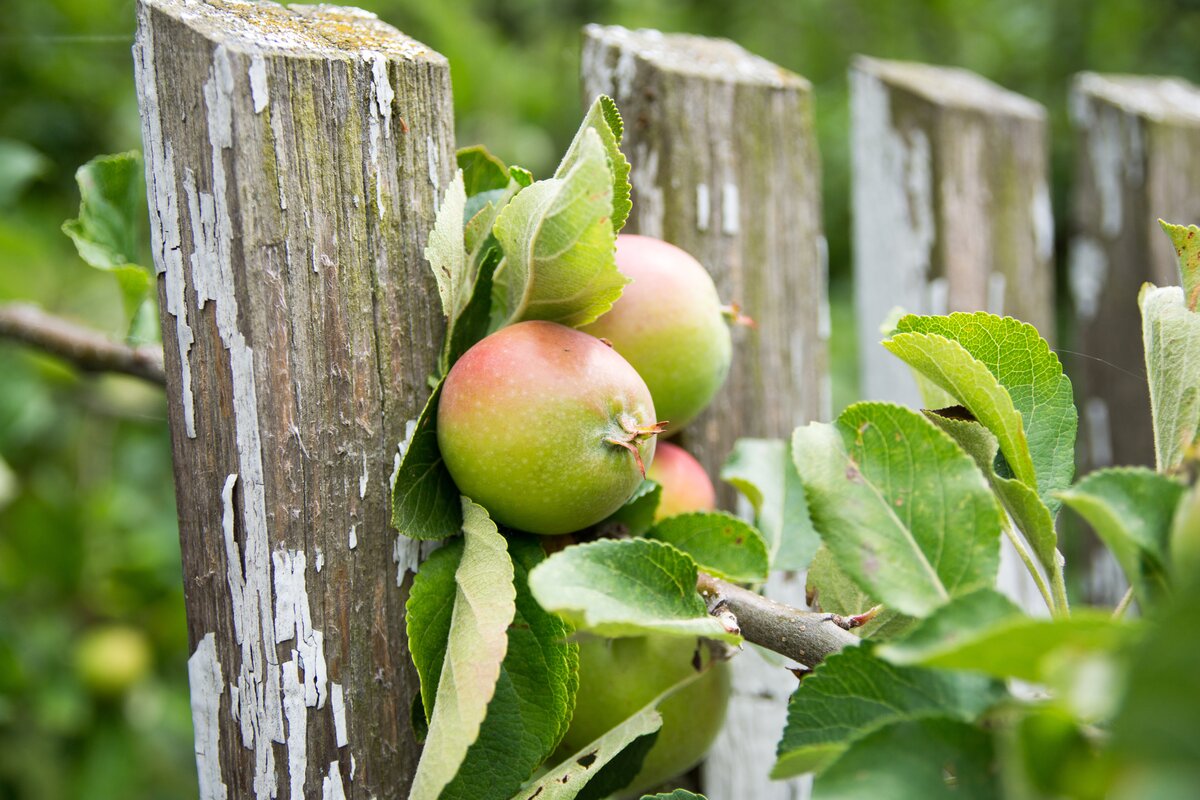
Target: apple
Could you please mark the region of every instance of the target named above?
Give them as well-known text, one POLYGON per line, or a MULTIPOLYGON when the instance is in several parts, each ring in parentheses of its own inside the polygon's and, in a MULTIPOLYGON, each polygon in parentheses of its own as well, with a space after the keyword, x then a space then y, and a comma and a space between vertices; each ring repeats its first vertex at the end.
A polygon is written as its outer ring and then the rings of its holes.
POLYGON ((616 258, 618 269, 631 280, 611 310, 581 330, 611 342, 614 348, 631 363, 647 383, 659 418, 667 423, 666 435, 677 432, 707 407, 727 378, 731 359, 731 336, 724 312, 713 281, 703 266, 687 252, 667 242, 639 235, 622 234, 617 237, 616 258))
POLYGON ((85 633, 74 648, 74 663, 76 672, 83 684, 97 695, 112 696, 119 695, 143 679, 152 667, 153 655, 147 636, 140 630, 126 625, 112 624, 92 629, 85 633))
POLYGON ((647 472, 647 477, 657 482, 662 488, 660 501, 655 514, 655 520, 682 513, 714 510, 716 506, 715 487, 701 464, 690 454, 680 447, 669 442, 658 442, 654 460, 647 472))
POLYGON ((494 520, 512 528, 539 534, 560 534, 582 529, 607 517, 632 495, 652 462, 658 427, 650 392, 638 373, 614 350, 590 335, 551 322, 529 321, 506 327, 478 342, 457 361, 444 382, 437 412, 437 441, 446 466, 461 492, 488 510, 494 520))
POLYGON ((676 683, 696 673, 695 657, 700 653, 702 675, 657 706, 664 720, 656 741, 646 756, 640 771, 623 794, 640 796, 641 792, 694 767, 704 758, 723 724, 730 691, 729 663, 713 660, 709 649, 694 638, 655 636, 608 639, 582 633, 578 635, 580 650, 579 684, 574 715, 558 752, 563 759, 586 748, 589 744, 639 710, 676 683))

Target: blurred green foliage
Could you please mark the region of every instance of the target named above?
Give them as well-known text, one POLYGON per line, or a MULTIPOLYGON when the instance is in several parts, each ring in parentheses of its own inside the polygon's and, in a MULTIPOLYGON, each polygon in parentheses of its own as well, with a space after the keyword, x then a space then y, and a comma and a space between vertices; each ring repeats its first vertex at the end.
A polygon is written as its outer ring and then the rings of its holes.
MULTIPOLYGON (((195 795, 186 676, 187 647, 165 411, 161 395, 128 379, 78 377, 59 365, 0 342, 0 798, 177 798, 195 795), (99 689, 79 665, 79 648, 90 633, 117 623, 145 633, 153 666, 124 690, 99 689)), ((547 175, 579 121, 577 64, 580 25, 596 22, 725 36, 813 81, 815 87, 836 322, 833 346, 836 408, 854 399, 849 293, 849 148, 846 70, 854 53, 964 66, 1044 103, 1051 113, 1055 209, 1062 243, 1072 145, 1064 101, 1071 74, 1081 69, 1173 74, 1200 80, 1200 0, 784 0, 732 3, 727 0, 362 0, 360 4, 450 57, 460 144, 484 142, 503 159, 547 175)), ((116 282, 83 264, 59 226, 79 210, 74 170, 95 155, 141 147, 130 54, 134 23, 133 0, 9 0, 0 16, 0 300, 26 299, 120 336, 126 323, 116 282)))

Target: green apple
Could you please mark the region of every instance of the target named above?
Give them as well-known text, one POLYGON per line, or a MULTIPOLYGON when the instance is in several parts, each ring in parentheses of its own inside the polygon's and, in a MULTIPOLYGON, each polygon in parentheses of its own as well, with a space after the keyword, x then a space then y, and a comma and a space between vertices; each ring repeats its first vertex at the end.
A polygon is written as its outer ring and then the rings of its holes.
POLYGON ((655 481, 662 487, 660 501, 655 514, 655 520, 682 513, 713 510, 716 506, 715 488, 703 466, 690 454, 680 447, 669 442, 658 442, 654 462, 647 472, 647 477, 655 481))
POLYGON ((119 695, 143 679, 152 668, 153 656, 148 638, 141 630, 125 625, 112 624, 92 629, 86 632, 77 643, 74 653, 74 663, 76 672, 83 684, 98 695, 112 696, 119 695))
POLYGON ((702 675, 658 705, 664 723, 638 774, 623 793, 638 797, 641 792, 694 767, 703 759, 723 724, 730 692, 729 663, 713 660, 708 648, 694 638, 659 636, 608 639, 580 633, 580 681, 573 718, 558 753, 564 758, 571 756, 645 706, 665 690, 696 673, 696 659, 699 652, 702 675))
POLYGON ((724 310, 712 280, 705 268, 687 252, 669 243, 638 235, 622 234, 617 238, 616 259, 619 270, 632 280, 611 310, 581 330, 611 342, 614 348, 630 362, 647 383, 659 418, 667 423, 667 436, 679 430, 706 408, 726 380, 731 363, 731 337, 724 310))
POLYGON ((552 322, 530 321, 506 327, 477 343, 454 364, 443 385, 437 416, 438 443, 446 466, 461 492, 487 509, 495 520, 510 527, 537 534, 559 534, 579 530, 607 517, 628 499, 641 482, 655 451, 655 411, 647 385, 621 356, 594 337, 552 322))

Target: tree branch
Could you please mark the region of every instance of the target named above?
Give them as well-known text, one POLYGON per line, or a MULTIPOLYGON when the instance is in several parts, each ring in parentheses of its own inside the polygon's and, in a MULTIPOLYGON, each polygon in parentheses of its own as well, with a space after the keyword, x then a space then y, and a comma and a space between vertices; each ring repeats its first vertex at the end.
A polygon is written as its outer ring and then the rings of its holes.
POLYGON ((0 304, 0 338, 12 339, 69 361, 81 370, 93 372, 116 372, 131 375, 159 385, 165 385, 165 372, 161 348, 154 346, 131 347, 111 340, 99 332, 52 315, 32 305, 17 303, 0 304))
POLYGON ((778 653, 811 669, 830 655, 861 642, 846 629, 862 623, 855 618, 844 618, 834 614, 804 611, 776 602, 744 588, 701 572, 697 580, 697 589, 706 600, 711 613, 718 616, 724 612, 732 613, 743 637, 749 641, 778 653))

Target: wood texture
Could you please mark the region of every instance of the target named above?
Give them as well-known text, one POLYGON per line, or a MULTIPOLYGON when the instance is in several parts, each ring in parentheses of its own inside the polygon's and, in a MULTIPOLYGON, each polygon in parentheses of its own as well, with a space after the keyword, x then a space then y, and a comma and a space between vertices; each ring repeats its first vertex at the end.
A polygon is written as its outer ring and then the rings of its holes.
POLYGON ((1073 232, 1069 260, 1069 278, 1075 318, 1075 350, 1087 356, 1073 359, 1071 372, 1081 407, 1081 457, 1083 470, 1115 464, 1154 465, 1153 439, 1137 295, 1143 281, 1167 286, 1180 284, 1175 252, 1156 220, 1188 224, 1200 223, 1200 88, 1179 79, 1081 73, 1073 83, 1070 105, 1076 138, 1076 165, 1072 209, 1073 232))
POLYGON ((189 662, 201 798, 396 798, 406 796, 419 753, 410 729, 410 701, 418 690, 404 634, 404 605, 418 553, 389 529, 389 485, 398 446, 425 399, 443 327, 434 281, 421 255, 437 201, 453 166, 453 119, 448 65, 442 56, 356 9, 188 0, 141 0, 134 53, 143 126, 155 261, 159 288, 190 641, 194 652, 189 662))
MULTIPOLYGON (((739 302, 758 327, 734 329, 734 359, 729 380, 710 408, 680 434, 680 443, 696 455, 716 481, 720 467, 738 437, 789 437, 796 426, 830 414, 826 346, 829 322, 820 203, 820 167, 815 138, 811 85, 805 80, 724 40, 592 25, 584 29, 582 80, 585 107, 601 92, 614 98, 626 122, 623 149, 632 164, 633 210, 626 230, 668 240, 696 256, 712 275, 723 300, 739 302)), ((795 687, 794 675, 748 651, 734 660, 734 690, 725 727, 702 770, 702 790, 710 800, 794 798, 805 790, 805 780, 772 781, 767 778, 786 717, 786 701, 795 687)), ((767 593, 779 601, 804 607, 804 587, 801 575, 774 575, 767 593)), ((718 483, 719 504, 730 509, 735 503, 732 487, 718 483)))
POLYGON ((1047 122, 1042 106, 964 70, 859 57, 851 68, 855 293, 862 398, 919 405, 919 395, 908 367, 879 346, 881 326, 896 306, 915 313, 986 310, 1028 321, 1052 341, 1054 336, 1053 222, 1048 185, 1047 122))

